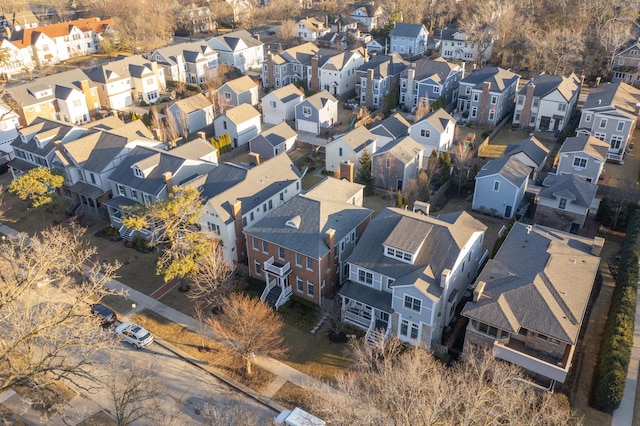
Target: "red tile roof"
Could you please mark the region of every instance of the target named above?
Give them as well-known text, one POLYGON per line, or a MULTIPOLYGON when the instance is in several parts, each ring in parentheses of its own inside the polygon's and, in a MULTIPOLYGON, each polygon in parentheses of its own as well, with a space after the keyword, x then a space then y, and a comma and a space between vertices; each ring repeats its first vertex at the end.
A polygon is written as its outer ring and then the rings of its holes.
POLYGON ((52 39, 68 35, 74 26, 78 28, 83 32, 88 32, 92 30, 98 34, 102 32, 109 26, 115 26, 113 19, 108 19, 102 20, 96 17, 82 19, 71 21, 63 22, 55 24, 20 30, 13 33, 10 40, 16 47, 21 48, 29 46, 38 38, 40 34, 44 34, 52 39))

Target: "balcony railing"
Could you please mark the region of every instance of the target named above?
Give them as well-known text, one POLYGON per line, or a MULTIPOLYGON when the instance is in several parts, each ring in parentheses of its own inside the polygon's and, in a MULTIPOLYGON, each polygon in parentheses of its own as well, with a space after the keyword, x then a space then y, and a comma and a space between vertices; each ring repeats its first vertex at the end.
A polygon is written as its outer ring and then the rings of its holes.
POLYGON ((345 312, 344 319, 353 324, 364 329, 368 330, 372 322, 371 320, 371 316, 369 313, 368 317, 359 315, 359 314, 352 312, 347 309, 345 312))
POLYGON ((285 277, 291 272, 290 261, 283 265, 275 262, 273 256, 264 263, 263 269, 268 272, 272 273, 280 277, 285 277))
POLYGON ((526 353, 515 348, 514 345, 500 341, 495 341, 493 347, 493 354, 498 358, 520 366, 527 370, 562 383, 564 383, 570 368, 575 346, 571 346, 565 352, 565 356, 554 364, 550 359, 546 361, 536 356, 532 353, 526 353))

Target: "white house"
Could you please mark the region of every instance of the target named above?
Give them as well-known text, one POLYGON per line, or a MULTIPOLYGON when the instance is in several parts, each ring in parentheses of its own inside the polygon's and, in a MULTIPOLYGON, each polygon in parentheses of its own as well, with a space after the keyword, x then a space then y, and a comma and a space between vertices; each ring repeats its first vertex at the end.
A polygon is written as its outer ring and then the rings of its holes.
POLYGON ((213 105, 203 94, 197 94, 192 96, 175 102, 168 107, 168 111, 172 116, 180 136, 185 137, 212 125, 214 121, 214 114, 213 105))
POLYGON ((315 91, 325 90, 335 96, 341 96, 352 92, 356 87, 356 70, 364 64, 364 49, 356 49, 347 51, 323 51, 322 54, 317 54, 311 58, 311 63, 307 66, 308 84, 308 89, 315 91))
POLYGON ((10 79, 15 74, 19 74, 27 70, 32 70, 36 67, 32 55, 32 51, 30 46, 24 46, 20 43, 13 43, 5 38, 0 41, 0 49, 6 52, 6 61, 0 63, 0 76, 10 79))
POLYGON ((18 135, 19 119, 19 115, 4 103, 0 101, 0 151, 5 152, 3 153, 14 152, 11 143, 18 135))
POLYGON ((491 59, 493 46, 493 39, 479 40, 470 39, 467 34, 458 28, 457 20, 448 24, 447 27, 441 30, 440 56, 447 60, 462 61, 476 63, 483 65, 491 59))
POLYGON ((400 22, 396 22, 394 27, 389 34, 389 46, 390 52, 396 52, 402 55, 415 55, 424 53, 427 49, 428 30, 421 24, 408 23, 400 22))
POLYGON ((286 86, 272 91, 263 97, 262 102, 262 109, 263 119, 265 124, 277 124, 286 121, 291 121, 295 120, 295 106, 304 101, 304 94, 297 86, 290 84, 286 86))
POLYGON ((296 36, 302 40, 306 42, 311 42, 315 41, 319 38, 331 31, 331 29, 325 21, 318 19, 314 17, 306 17, 297 21, 297 29, 296 36))
POLYGON ((247 70, 260 68, 264 58, 264 46, 262 42, 258 40, 245 30, 239 30, 215 37, 207 41, 210 47, 219 53, 219 62, 233 66, 239 69, 242 73, 246 73, 247 70))
POLYGON ((365 126, 360 126, 356 128, 328 143, 325 148, 326 154, 326 170, 332 172, 338 171, 341 163, 349 162, 357 166, 365 148, 372 155, 377 151, 377 137, 369 131, 365 126))
POLYGON ((377 4, 373 2, 369 3, 362 2, 364 3, 357 3, 351 6, 351 12, 350 17, 358 22, 358 26, 362 31, 369 32, 381 27, 384 23, 385 14, 383 9, 380 4, 377 4))
POLYGON ((452 146, 455 133, 456 120, 443 108, 437 110, 424 116, 410 127, 409 134, 414 140, 422 145, 426 156, 430 156, 434 149, 437 153, 449 151, 452 146))
POLYGON ((219 116, 214 119, 214 127, 216 136, 219 137, 227 132, 230 135, 233 148, 247 143, 261 132, 262 128, 261 119, 261 114, 252 106, 248 104, 242 104, 227 110, 224 114, 219 116))
POLYGON ((317 135, 321 132, 321 128, 327 128, 332 126, 337 120, 337 99, 325 90, 315 94, 295 106, 295 111, 296 129, 299 131, 309 132, 317 135))
POLYGON ((218 72, 218 53, 212 49, 205 41, 195 41, 197 42, 182 43, 168 46, 156 50, 149 55, 149 58, 155 61, 165 69, 165 74, 166 78, 171 80, 194 84, 202 84, 208 79, 217 76, 218 72))

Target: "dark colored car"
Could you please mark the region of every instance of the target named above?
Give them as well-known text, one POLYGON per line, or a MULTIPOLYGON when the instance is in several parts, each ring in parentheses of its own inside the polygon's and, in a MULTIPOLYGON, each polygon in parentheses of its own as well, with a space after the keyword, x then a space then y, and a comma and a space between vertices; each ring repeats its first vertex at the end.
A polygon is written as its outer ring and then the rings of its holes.
POLYGON ((91 312, 100 319, 103 327, 106 328, 112 325, 117 320, 117 316, 115 312, 109 308, 101 304, 95 304, 91 306, 91 312))

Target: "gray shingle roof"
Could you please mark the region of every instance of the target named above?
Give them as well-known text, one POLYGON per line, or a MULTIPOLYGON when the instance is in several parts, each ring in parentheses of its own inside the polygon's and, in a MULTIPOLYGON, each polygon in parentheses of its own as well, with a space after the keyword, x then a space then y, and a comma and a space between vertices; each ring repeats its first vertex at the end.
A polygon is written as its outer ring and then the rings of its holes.
POLYGON ((400 74, 407 68, 408 64, 397 52, 394 52, 389 55, 378 55, 366 62, 356 70, 360 72, 365 72, 370 69, 374 69, 374 78, 379 79, 400 74))
POLYGON ((583 110, 595 108, 603 108, 607 106, 614 108, 622 114, 631 117, 637 117, 635 110, 635 104, 640 102, 640 90, 622 82, 612 83, 601 84, 591 90, 582 108, 583 110))
POLYGON ((533 162, 539 166, 543 165, 550 150, 536 138, 532 136, 530 137, 508 145, 504 153, 505 156, 510 156, 521 152, 527 155, 533 162))
POLYGON ((600 258, 591 254, 593 240, 535 225, 529 232, 526 225, 516 222, 494 259, 490 260, 476 280, 486 282, 485 289, 477 302, 468 302, 462 311, 462 315, 516 334, 522 329, 530 330, 570 344, 576 343, 599 264, 600 258))
POLYGON ((462 84, 464 83, 473 85, 474 88, 478 89, 482 89, 484 82, 491 82, 490 92, 495 92, 499 93, 503 91, 519 79, 520 76, 507 70, 497 67, 492 67, 486 66, 473 72, 459 82, 462 84))
POLYGON ((400 113, 396 113, 383 120, 370 129, 371 133, 381 136, 390 137, 394 139, 400 138, 407 135, 411 125, 400 113))
POLYGON ((35 81, 6 88, 5 91, 17 102, 23 107, 40 103, 47 99, 59 98, 60 99, 65 99, 74 91, 82 91, 80 81, 86 81, 91 88, 96 86, 83 71, 79 69, 73 69, 71 70, 39 78, 35 81), (43 98, 38 98, 33 94, 44 89, 51 89, 53 94, 49 97, 43 98))
POLYGON ((337 201, 346 202, 355 196, 359 192, 363 190, 364 186, 344 179, 338 179, 331 177, 327 177, 310 189, 305 194, 306 197, 318 200, 337 201))
POLYGON ((539 193, 539 197, 554 199, 565 198, 572 201, 576 205, 585 208, 589 208, 597 192, 597 185, 591 182, 587 182, 584 178, 571 174, 563 174, 559 175, 549 175, 544 179, 542 188, 539 193))
MULTIPOLYGON (((38 156, 46 157, 56 147, 52 142, 64 140, 73 130, 78 128, 63 122, 38 117, 28 126, 24 127, 19 130, 20 134, 26 136, 26 140, 24 143, 20 135, 12 142, 12 146, 32 153, 38 156), (43 141, 47 138, 47 143, 41 146, 37 143, 36 138, 43 141)), ((77 137, 83 133, 77 132, 77 137)))
POLYGON ((282 122, 268 129, 262 131, 261 135, 271 144, 274 146, 276 146, 290 139, 297 137, 297 133, 285 122, 282 122))
POLYGON ((420 32, 424 27, 422 24, 397 22, 395 24, 395 28, 392 29, 389 35, 391 37, 407 37, 414 38, 418 36, 420 32))
POLYGON ((335 230, 335 240, 336 244, 361 223, 371 216, 372 210, 346 203, 326 200, 316 200, 303 195, 299 195, 271 212, 257 223, 245 229, 245 233, 277 245, 316 259, 322 258, 328 254, 330 249, 325 242, 325 233, 330 229, 335 230), (302 217, 298 229, 285 224, 296 216, 302 217))
POLYGON ((418 122, 423 120, 429 122, 439 133, 443 133, 449 123, 455 123, 455 119, 443 108, 440 108, 422 117, 418 122))
POLYGON ((448 62, 443 58, 432 59, 421 58, 415 62, 411 63, 409 68, 408 68, 402 72, 401 77, 407 78, 409 69, 415 69, 415 75, 414 79, 417 81, 421 81, 430 78, 439 83, 443 83, 451 72, 453 70, 459 66, 448 62))
POLYGON ((380 291, 373 289, 351 281, 347 281, 343 285, 338 293, 339 295, 359 301, 388 313, 392 313, 392 294, 388 292, 380 291))
POLYGON ((529 80, 528 84, 524 86, 520 89, 519 94, 525 95, 527 91, 527 87, 531 84, 535 84, 533 95, 534 97, 541 98, 551 93, 557 89, 559 91, 566 101, 569 101, 580 88, 580 80, 575 74, 571 74, 568 78, 560 75, 541 74, 529 80))
POLYGON ((394 140, 390 142, 380 149, 374 154, 374 157, 388 153, 396 158, 400 161, 405 164, 415 159, 418 154, 424 150, 424 147, 409 136, 407 136, 402 138, 394 140))
POLYGON ((520 187, 525 180, 527 179, 531 169, 516 158, 512 156, 504 156, 497 159, 490 160, 484 165, 476 176, 476 179, 478 179, 499 174, 504 178, 515 185, 516 187, 520 187))
POLYGON ((559 154, 566 153, 584 153, 589 155, 596 159, 603 161, 606 160, 609 148, 609 144, 594 137, 595 136, 583 135, 578 135, 578 136, 566 138, 559 151, 559 154))
POLYGON ((339 141, 343 142, 352 149, 356 152, 360 152, 365 146, 369 147, 378 139, 364 126, 359 126, 329 143, 331 144, 336 143, 339 141))

